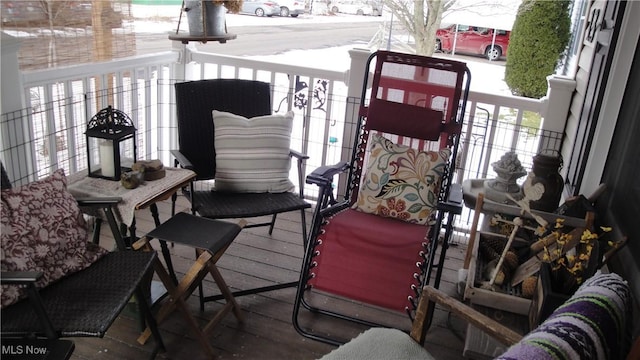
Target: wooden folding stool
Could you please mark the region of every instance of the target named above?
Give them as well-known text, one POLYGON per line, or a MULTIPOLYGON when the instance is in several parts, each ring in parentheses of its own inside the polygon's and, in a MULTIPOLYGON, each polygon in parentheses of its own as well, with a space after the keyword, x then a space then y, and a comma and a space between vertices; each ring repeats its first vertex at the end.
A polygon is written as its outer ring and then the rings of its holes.
MULTIPOLYGON (((158 324, 162 321, 177 308, 181 311, 193 333, 202 346, 208 356, 213 356, 214 352, 206 336, 231 310, 239 321, 243 320, 240 308, 215 264, 245 225, 246 221, 242 220, 237 224, 216 220, 209 219, 181 212, 176 215, 150 232, 144 237, 134 244, 134 249, 143 249, 147 251, 156 251, 150 246, 149 240, 156 238, 162 241, 177 243, 195 248, 197 258, 180 282, 176 285, 163 265, 157 260, 155 264, 155 270, 168 292, 169 298, 161 307, 156 317, 158 324), (211 274, 226 301, 226 303, 202 329, 186 306, 186 300, 202 282, 207 273, 211 274)), ((138 339, 139 343, 144 344, 151 334, 148 327, 138 339)))

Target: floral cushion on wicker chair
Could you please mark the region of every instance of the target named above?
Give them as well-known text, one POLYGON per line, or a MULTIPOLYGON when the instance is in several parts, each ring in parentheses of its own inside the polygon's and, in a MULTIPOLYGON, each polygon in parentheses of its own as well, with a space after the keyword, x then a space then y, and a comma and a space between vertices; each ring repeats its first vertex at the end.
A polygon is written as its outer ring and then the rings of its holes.
POLYGON ((404 145, 396 144, 382 136, 372 133, 370 140, 370 151, 368 163, 363 182, 358 194, 358 198, 354 208, 360 211, 386 217, 390 217, 417 224, 427 224, 432 211, 436 208, 441 179, 451 153, 449 149, 443 149, 438 152, 432 151, 421 151, 404 145))
MULTIPOLYGON (((2 190, 1 203, 1 247, 0 262, 2 271, 34 271, 43 272, 43 276, 36 285, 43 287, 67 275, 86 268, 108 251, 88 241, 87 227, 76 201, 67 190, 67 181, 63 170, 57 170, 47 178, 16 188, 2 190)), ((21 290, 16 286, 2 285, 1 306, 5 307, 19 300, 23 295, 21 290)))

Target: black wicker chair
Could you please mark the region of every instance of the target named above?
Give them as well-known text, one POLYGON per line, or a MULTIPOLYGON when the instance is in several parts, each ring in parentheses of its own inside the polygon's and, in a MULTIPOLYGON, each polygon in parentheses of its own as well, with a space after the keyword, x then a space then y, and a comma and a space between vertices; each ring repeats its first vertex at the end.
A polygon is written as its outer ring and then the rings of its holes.
MULTIPOLYGON (((68 337, 103 337, 108 329, 135 293, 138 306, 152 330, 156 344, 150 356, 153 359, 159 350, 164 351, 164 345, 148 303, 148 292, 143 289, 144 279, 148 279, 152 274, 154 261, 158 261, 156 252, 138 252, 123 250, 108 253, 88 267, 60 279, 39 290, 35 284, 43 276, 42 272, 18 272, 2 271, 1 281, 3 285, 17 285, 26 288, 27 298, 1 309, 1 334, 4 341, 11 339, 15 342, 42 339, 55 340, 68 337)), ((111 206, 119 202, 118 198, 84 199, 78 201, 79 205, 97 207, 103 209, 111 214, 111 206)), ((2 189, 11 189, 11 183, 2 165, 2 189)), ((124 250, 124 242, 117 238, 118 247, 124 250)), ((54 341, 53 345, 70 341, 58 342, 54 341)))
MULTIPOLYGON (((273 193, 269 192, 255 193, 224 192, 213 190, 207 181, 215 179, 216 171, 216 156, 214 142, 214 125, 212 117, 212 110, 228 112, 248 118, 272 114, 271 85, 265 82, 237 79, 212 79, 177 83, 175 85, 179 141, 179 150, 171 151, 176 160, 176 165, 193 170, 198 175, 190 189, 186 192, 192 203, 192 212, 206 218, 217 219, 252 218, 263 216, 271 216, 271 222, 250 223, 244 228, 263 226, 269 226, 269 234, 272 233, 277 214, 292 211, 300 211, 303 240, 303 244, 307 243, 305 209, 312 206, 303 199, 303 162, 309 157, 291 149, 289 157, 296 158, 297 162, 299 193, 289 192, 273 193)), ((235 292, 234 297, 295 286, 294 282, 235 292)), ((201 292, 200 301, 218 300, 220 296, 204 297, 201 292)))

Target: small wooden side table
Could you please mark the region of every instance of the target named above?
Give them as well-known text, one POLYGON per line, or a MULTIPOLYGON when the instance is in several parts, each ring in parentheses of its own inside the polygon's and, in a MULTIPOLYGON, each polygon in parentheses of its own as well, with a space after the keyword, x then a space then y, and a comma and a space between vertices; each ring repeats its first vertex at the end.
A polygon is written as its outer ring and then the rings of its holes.
MULTIPOLYGON (((117 181, 88 177, 86 172, 73 174, 68 177, 68 190, 76 197, 118 197, 122 199, 118 204, 115 210, 115 220, 117 224, 111 219, 107 219, 115 236, 125 237, 129 239, 129 245, 136 240, 136 230, 135 211, 148 208, 150 209, 156 227, 161 224, 157 206, 157 202, 165 200, 171 197, 180 189, 188 185, 196 176, 195 172, 187 169, 169 167, 165 167, 166 177, 157 180, 146 181, 135 189, 126 189, 117 181), (129 234, 127 237, 127 229, 129 234)), ((169 250, 165 242, 161 242, 162 254, 169 267, 173 269, 169 250)), ((103 214, 92 213, 90 214, 102 218, 103 214)))

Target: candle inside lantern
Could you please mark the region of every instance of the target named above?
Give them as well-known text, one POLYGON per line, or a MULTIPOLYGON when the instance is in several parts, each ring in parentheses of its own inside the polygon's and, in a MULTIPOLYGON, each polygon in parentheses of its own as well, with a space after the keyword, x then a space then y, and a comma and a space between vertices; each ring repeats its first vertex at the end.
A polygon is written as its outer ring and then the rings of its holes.
POLYGON ((103 176, 110 177, 114 177, 115 173, 114 154, 113 145, 111 141, 102 141, 100 144, 100 150, 99 148, 100 158, 101 172, 103 176))

